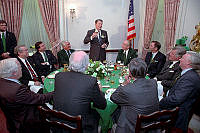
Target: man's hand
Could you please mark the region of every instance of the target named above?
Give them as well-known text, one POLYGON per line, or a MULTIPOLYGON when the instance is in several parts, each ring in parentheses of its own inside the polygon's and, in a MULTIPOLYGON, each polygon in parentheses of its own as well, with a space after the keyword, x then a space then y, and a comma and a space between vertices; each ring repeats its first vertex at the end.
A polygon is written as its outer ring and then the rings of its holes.
POLYGON ((101 48, 107 48, 107 44, 105 42, 102 46, 101 44, 101 48))
POLYGON ((41 76, 42 81, 44 84, 45 77, 46 76, 41 76))
POLYGON ((34 83, 35 86, 40 86, 42 84, 38 81, 37 81, 35 82, 34 83))
POLYGON ((121 84, 126 85, 129 83, 130 83, 131 78, 130 75, 126 75, 125 77, 125 81, 121 84))
POLYGON ((91 37, 92 37, 92 39, 98 36, 98 32, 94 32, 91 37))
POLYGON ((102 86, 103 85, 99 84, 98 83, 100 91, 102 91, 102 86))
POLYGON ((4 53, 2 55, 3 58, 9 58, 10 57, 8 52, 4 53))
POLYGON ((47 62, 43 62, 45 63, 41 63, 41 65, 49 65, 49 63, 47 62))

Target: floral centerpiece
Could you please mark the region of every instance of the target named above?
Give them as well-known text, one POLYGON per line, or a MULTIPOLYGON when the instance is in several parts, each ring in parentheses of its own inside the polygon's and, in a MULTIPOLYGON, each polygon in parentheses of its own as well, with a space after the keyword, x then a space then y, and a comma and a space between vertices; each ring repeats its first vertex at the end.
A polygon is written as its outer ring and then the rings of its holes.
POLYGON ((90 63, 86 71, 86 74, 90 75, 94 77, 96 77, 102 79, 106 76, 107 76, 108 72, 107 74, 107 68, 99 61, 94 61, 94 62, 91 60, 89 61, 90 63))

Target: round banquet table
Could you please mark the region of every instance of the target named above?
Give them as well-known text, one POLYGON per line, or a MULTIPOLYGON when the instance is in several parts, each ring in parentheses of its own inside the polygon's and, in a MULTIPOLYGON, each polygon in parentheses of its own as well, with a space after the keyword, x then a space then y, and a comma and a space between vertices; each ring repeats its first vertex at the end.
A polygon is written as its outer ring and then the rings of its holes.
MULTIPOLYGON (((111 115, 115 110, 117 107, 117 105, 115 103, 111 102, 109 98, 108 97, 106 98, 107 104, 107 105, 105 109, 103 110, 95 108, 100 115, 101 119, 100 117, 99 125, 101 126, 102 133, 107 133, 108 131, 108 129, 112 128, 113 122, 111 116, 111 115)), ((109 77, 110 78, 106 77, 105 78, 100 80, 100 82, 103 88, 102 87, 102 91, 106 93, 107 90, 111 88, 116 88, 120 85, 119 80, 120 76, 122 76, 121 72, 123 71, 119 70, 114 70, 114 68, 111 69, 113 70, 109 73, 111 73, 109 77)), ((54 84, 55 72, 63 72, 63 68, 62 68, 58 70, 53 72, 49 75, 47 77, 44 81, 44 93, 50 92, 54 91, 54 84)))

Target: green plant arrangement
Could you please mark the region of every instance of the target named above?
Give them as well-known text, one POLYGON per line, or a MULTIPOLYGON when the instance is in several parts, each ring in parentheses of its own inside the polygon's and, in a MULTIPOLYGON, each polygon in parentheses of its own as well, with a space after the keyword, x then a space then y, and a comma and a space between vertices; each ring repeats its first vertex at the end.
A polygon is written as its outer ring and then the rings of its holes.
POLYGON ((94 77, 96 77, 102 79, 106 76, 108 75, 107 68, 99 61, 94 61, 90 60, 89 62, 91 63, 89 64, 87 69, 85 73, 94 77))

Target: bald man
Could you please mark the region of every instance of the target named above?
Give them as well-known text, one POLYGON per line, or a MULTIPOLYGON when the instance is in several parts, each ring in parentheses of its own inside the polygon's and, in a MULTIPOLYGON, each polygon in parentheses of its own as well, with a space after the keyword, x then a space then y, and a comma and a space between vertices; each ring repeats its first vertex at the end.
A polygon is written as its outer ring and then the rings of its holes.
POLYGON ((130 48, 130 44, 128 40, 126 40, 122 43, 121 47, 122 45, 122 49, 119 50, 118 53, 117 57, 116 62, 120 61, 122 63, 126 66, 129 64, 132 59, 137 57, 137 53, 134 49, 130 48))

